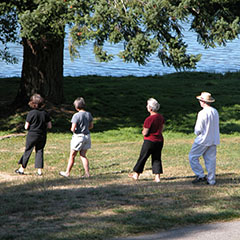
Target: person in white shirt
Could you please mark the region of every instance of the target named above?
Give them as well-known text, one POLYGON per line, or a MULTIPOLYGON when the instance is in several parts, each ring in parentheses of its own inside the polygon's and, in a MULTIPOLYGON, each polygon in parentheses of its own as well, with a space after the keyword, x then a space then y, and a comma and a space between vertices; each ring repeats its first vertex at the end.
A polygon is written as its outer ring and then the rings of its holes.
POLYGON ((195 173, 196 177, 192 182, 193 184, 206 181, 207 184, 214 185, 216 182, 215 178, 216 166, 216 146, 220 144, 219 121, 219 115, 217 110, 211 106, 211 103, 215 101, 211 94, 207 92, 202 92, 201 95, 196 97, 199 101, 200 105, 203 109, 198 113, 197 120, 195 126, 194 132, 197 136, 192 146, 191 150, 189 154, 189 159, 190 165, 194 173, 195 173), (204 160, 207 172, 209 173, 205 177, 204 171, 199 161, 199 159, 202 155, 204 160))

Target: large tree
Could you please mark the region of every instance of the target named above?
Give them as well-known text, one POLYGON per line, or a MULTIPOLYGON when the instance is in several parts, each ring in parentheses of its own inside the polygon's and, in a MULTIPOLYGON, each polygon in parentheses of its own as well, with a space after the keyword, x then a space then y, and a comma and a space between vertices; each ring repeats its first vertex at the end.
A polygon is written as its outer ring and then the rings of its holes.
MULTIPOLYGON (((147 63, 151 55, 157 52, 160 60, 164 65, 173 66, 177 69, 187 69, 194 68, 201 55, 192 55, 187 53, 187 45, 183 42, 182 25, 186 21, 190 22, 191 29, 198 34, 198 42, 207 47, 213 47, 217 44, 221 45, 237 37, 240 31, 239 22, 240 12, 238 8, 240 1, 234 0, 130 0, 15 0, 3 1, 0 4, 1 23, 0 30, 3 29, 0 36, 1 42, 17 41, 18 26, 20 30, 20 35, 23 46, 23 64, 20 88, 18 94, 18 101, 23 103, 33 92, 39 92, 49 100, 56 103, 63 102, 63 52, 65 32, 65 25, 70 25, 71 40, 69 47, 72 57, 79 56, 77 46, 82 45, 90 41, 94 44, 94 51, 99 61, 110 61, 114 56, 104 50, 104 43, 108 41, 114 44, 123 43, 123 49, 119 52, 118 56, 127 62, 133 61, 143 65, 147 63)), ((14 57, 2 50, 0 57, 9 61, 15 61, 14 57)))
POLYGON ((63 99, 63 88, 62 84, 63 76, 63 64, 64 30, 66 22, 67 4, 63 1, 55 1, 10 0, 0 4, 2 16, 6 15, 11 16, 12 20, 16 25, 12 24, 6 27, 15 33, 14 36, 16 36, 18 31, 22 41, 18 41, 23 45, 23 60, 21 80, 16 102, 22 104, 26 102, 32 94, 37 92, 40 93, 52 102, 61 102, 63 99))

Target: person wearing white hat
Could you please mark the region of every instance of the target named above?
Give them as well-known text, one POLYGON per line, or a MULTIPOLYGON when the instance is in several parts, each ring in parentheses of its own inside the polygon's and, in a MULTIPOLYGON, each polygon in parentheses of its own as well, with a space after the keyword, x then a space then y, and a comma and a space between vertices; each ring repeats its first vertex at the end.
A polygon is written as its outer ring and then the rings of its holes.
POLYGON ((206 181, 207 184, 214 185, 216 182, 215 178, 216 166, 216 147, 220 144, 219 121, 219 115, 217 110, 211 106, 211 103, 215 102, 215 100, 210 93, 206 92, 202 92, 200 96, 195 96, 199 101, 200 105, 203 109, 198 113, 197 120, 195 125, 194 132, 197 136, 195 139, 189 154, 189 159, 190 165, 192 169, 196 176, 196 177, 192 182, 193 184, 206 181), (205 177, 204 171, 199 161, 199 159, 202 155, 204 160, 206 169, 208 173, 205 177))

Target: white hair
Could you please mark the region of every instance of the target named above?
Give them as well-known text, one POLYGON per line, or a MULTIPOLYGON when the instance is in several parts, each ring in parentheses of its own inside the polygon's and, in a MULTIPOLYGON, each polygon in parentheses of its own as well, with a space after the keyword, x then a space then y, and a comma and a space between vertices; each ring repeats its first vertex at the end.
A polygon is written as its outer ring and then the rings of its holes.
POLYGON ((159 110, 160 106, 160 105, 156 99, 152 98, 150 98, 149 100, 148 98, 147 104, 152 110, 153 112, 157 112, 159 110))

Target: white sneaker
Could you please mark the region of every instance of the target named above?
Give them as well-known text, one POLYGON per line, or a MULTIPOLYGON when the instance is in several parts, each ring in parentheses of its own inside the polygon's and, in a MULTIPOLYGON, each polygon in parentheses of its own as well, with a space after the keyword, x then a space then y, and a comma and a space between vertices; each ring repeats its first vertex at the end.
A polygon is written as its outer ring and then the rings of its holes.
POLYGON ((24 175, 24 172, 19 169, 17 169, 16 168, 15 173, 19 174, 24 175))
POLYGON ((65 173, 67 172, 61 171, 60 170, 59 175, 67 178, 70 177, 68 176, 70 175, 65 173))

